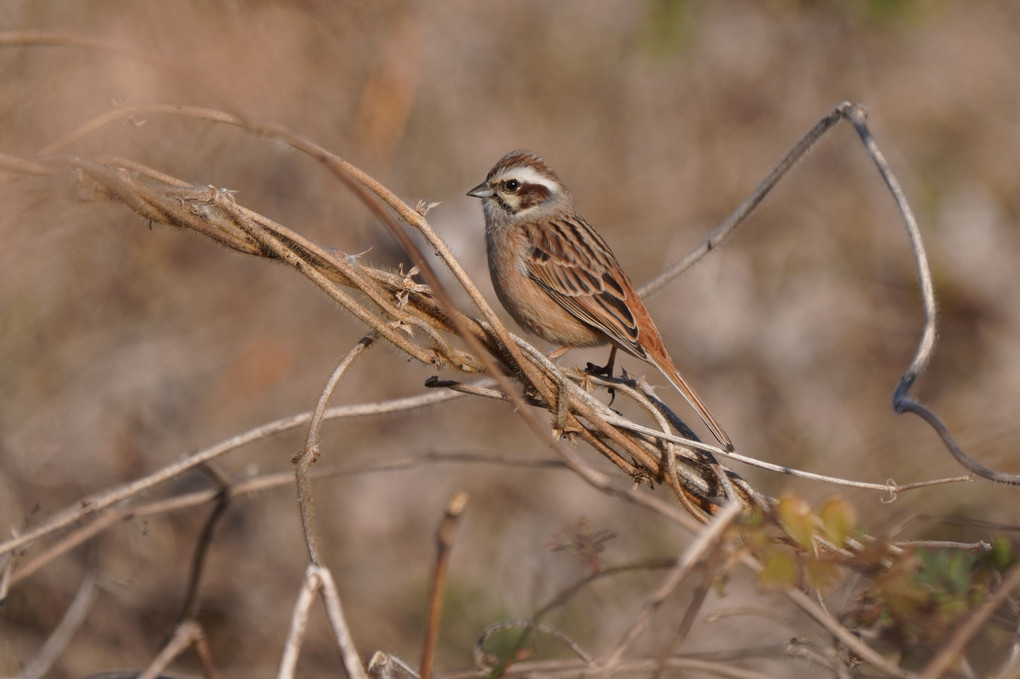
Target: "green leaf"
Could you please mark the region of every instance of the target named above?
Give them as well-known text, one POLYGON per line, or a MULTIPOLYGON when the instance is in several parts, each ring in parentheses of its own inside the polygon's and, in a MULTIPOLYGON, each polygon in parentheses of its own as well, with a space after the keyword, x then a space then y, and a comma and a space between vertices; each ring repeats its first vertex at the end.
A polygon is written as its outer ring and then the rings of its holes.
POLYGON ((765 559, 762 570, 759 576, 759 580, 762 585, 768 588, 783 586, 791 586, 797 584, 799 573, 799 568, 795 555, 785 552, 776 552, 765 559))
POLYGON ((795 542, 804 549, 809 549, 813 548, 815 530, 814 523, 814 517, 810 505, 802 499, 791 495, 783 495, 777 505, 777 514, 780 525, 795 542))
POLYGON ((854 506, 843 498, 838 496, 829 499, 822 508, 820 516, 824 533, 827 539, 839 548, 845 546, 846 539, 855 531, 857 518, 854 506))

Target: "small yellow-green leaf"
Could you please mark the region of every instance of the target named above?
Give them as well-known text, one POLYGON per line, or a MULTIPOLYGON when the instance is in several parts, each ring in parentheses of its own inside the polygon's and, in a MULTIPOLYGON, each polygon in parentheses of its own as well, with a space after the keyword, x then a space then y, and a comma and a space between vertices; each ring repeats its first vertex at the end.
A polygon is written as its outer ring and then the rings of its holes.
POLYGON ((846 540, 854 531, 856 527, 856 514, 854 506, 843 498, 838 496, 830 499, 823 505, 820 516, 825 537, 838 547, 844 546, 846 540))
POLYGON ((799 569, 796 557, 792 552, 776 552, 766 558, 763 564, 763 569, 759 575, 759 581, 765 587, 770 588, 795 585, 798 581, 799 569))
POLYGON ((814 531, 813 514, 809 504, 802 499, 791 495, 783 495, 777 505, 777 516, 782 527, 801 547, 808 549, 812 548, 814 531))

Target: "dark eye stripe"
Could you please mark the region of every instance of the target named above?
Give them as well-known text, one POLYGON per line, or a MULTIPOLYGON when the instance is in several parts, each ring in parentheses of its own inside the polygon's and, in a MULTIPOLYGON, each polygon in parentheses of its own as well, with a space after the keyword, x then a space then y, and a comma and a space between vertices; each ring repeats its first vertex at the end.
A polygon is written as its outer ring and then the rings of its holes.
POLYGON ((550 193, 547 187, 539 184, 523 184, 516 192, 520 202, 520 208, 522 209, 534 206, 542 203, 548 199, 550 193))

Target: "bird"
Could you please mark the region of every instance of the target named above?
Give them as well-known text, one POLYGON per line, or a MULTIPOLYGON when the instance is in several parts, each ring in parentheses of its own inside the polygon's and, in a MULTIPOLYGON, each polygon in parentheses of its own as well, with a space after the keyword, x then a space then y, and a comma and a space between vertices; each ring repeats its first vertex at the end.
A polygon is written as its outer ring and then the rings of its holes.
POLYGON ((547 341, 567 347, 611 346, 609 363, 597 371, 611 375, 617 348, 655 366, 690 404, 726 451, 734 450, 731 439, 674 364, 652 318, 607 242, 577 211, 572 194, 542 158, 529 150, 519 149, 507 154, 490 169, 485 180, 466 194, 482 200, 485 223, 485 238, 489 270, 496 295, 508 313, 521 327, 547 341))

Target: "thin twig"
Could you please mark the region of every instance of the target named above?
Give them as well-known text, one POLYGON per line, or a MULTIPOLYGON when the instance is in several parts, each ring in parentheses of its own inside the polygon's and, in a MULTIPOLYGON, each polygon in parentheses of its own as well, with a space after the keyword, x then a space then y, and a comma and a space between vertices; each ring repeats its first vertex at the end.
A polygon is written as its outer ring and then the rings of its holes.
POLYGON ((293 611, 283 653, 277 675, 278 679, 293 679, 300 650, 307 626, 309 613, 316 594, 322 597, 328 618, 333 629, 347 676, 353 679, 369 679, 364 667, 363 667, 346 622, 336 584, 328 569, 310 563, 306 571, 293 611))
POLYGON ((225 514, 230 504, 230 494, 227 487, 221 487, 216 494, 216 500, 212 511, 206 521, 196 543, 191 565, 188 582, 180 613, 177 620, 179 624, 190 618, 196 618, 200 604, 200 585, 205 563, 212 541, 215 530, 219 522, 225 514))
POLYGON ((171 639, 143 672, 139 675, 137 679, 156 679, 165 668, 178 656, 190 647, 195 646, 196 652, 202 661, 204 675, 209 679, 216 679, 218 675, 211 663, 211 658, 202 627, 194 619, 189 619, 177 626, 171 639))
POLYGON ((735 452, 728 452, 718 447, 660 431, 633 422, 621 416, 607 414, 603 418, 613 425, 665 441, 676 443, 724 457, 758 468, 787 475, 831 484, 878 491, 894 497, 906 490, 944 484, 966 482, 972 480, 970 476, 961 476, 929 480, 902 485, 898 485, 891 481, 884 484, 856 481, 809 472, 786 466, 767 462, 735 452))
POLYGON ((318 459, 319 451, 320 429, 326 407, 338 384, 354 361, 364 354, 374 341, 374 334, 361 339, 344 357, 333 372, 322 391, 312 415, 304 448, 294 461, 296 465, 295 476, 299 509, 304 537, 312 565, 321 566, 322 562, 309 475, 310 466, 318 459))
POLYGON ((518 629, 533 630, 554 638, 561 642, 589 667, 591 667, 595 659, 568 636, 549 625, 529 620, 505 620, 487 627, 480 638, 476 641, 473 651, 476 667, 482 669, 486 668, 490 663, 490 656, 485 650, 485 644, 491 636, 500 631, 507 629, 518 629))
POLYGON ((75 597, 62 618, 34 658, 24 667, 19 675, 20 679, 40 679, 48 674, 56 660, 68 646, 72 638, 87 616, 96 597, 97 589, 97 578, 94 565, 87 569, 75 597))
POLYGON ((555 609, 563 606, 576 594, 591 583, 608 577, 612 577, 622 573, 644 570, 658 570, 676 567, 676 559, 670 558, 645 561, 603 568, 597 572, 588 575, 558 592, 554 597, 539 608, 532 617, 535 622, 539 621, 555 609))
POLYGON ((344 615, 337 586, 329 570, 322 568, 316 568, 315 576, 320 582, 320 589, 325 605, 327 616, 334 632, 334 636, 340 650, 345 670, 351 679, 368 679, 355 645, 344 615))
POLYGON ((939 549, 969 551, 979 553, 987 553, 991 552, 993 548, 992 544, 986 541, 981 541, 973 543, 933 540, 916 540, 912 541, 904 541, 892 543, 896 546, 902 549, 939 549))
POLYGON ((443 598, 455 532, 460 522, 462 513, 469 496, 463 492, 457 492, 452 495, 447 504, 444 516, 436 532, 436 541, 437 551, 432 580, 419 674, 421 679, 430 679, 435 656, 435 650, 438 640, 443 598))
POLYGON ((677 263, 637 290, 642 297, 651 296, 674 279, 686 271, 729 238, 777 184, 808 152, 817 143, 837 124, 847 116, 852 103, 843 102, 829 111, 787 154, 773 169, 747 199, 694 250, 677 263))
POLYGON ((12 579, 13 570, 19 554, 5 554, 0 561, 0 606, 2 606, 7 596, 12 579))
POLYGON ((1004 473, 987 467, 975 461, 965 454, 940 419, 929 410, 909 397, 909 393, 916 380, 926 369, 933 353, 937 334, 936 324, 937 310, 931 273, 922 237, 912 210, 895 176, 877 145, 866 123, 866 110, 859 104, 850 107, 846 115, 856 130, 894 199, 906 229, 913 253, 922 296, 922 305, 924 313, 924 328, 914 357, 894 391, 892 400, 894 409, 899 413, 910 412, 919 416, 938 434, 946 448, 959 463, 973 473, 996 482, 1011 485, 1020 485, 1020 475, 1004 473))
POLYGON ((384 653, 380 651, 376 651, 371 658, 367 668, 369 676, 373 679, 396 679, 396 670, 400 670, 413 679, 420 679, 418 673, 405 662, 398 657, 384 653))
POLYGON ((293 679, 301 646, 307 626, 310 609, 320 582, 314 576, 319 569, 315 565, 310 563, 307 569, 298 594, 291 617, 291 621, 287 636, 285 640, 283 653, 277 675, 277 679, 293 679))

